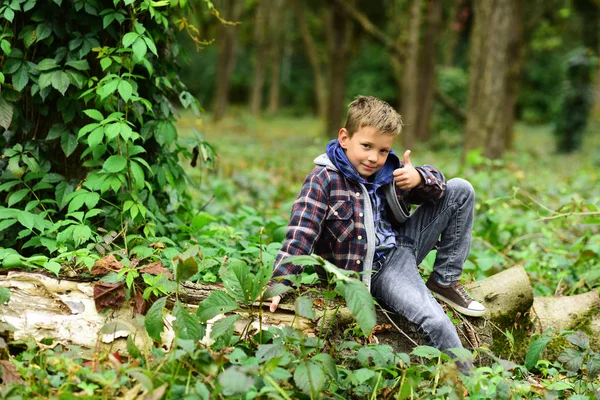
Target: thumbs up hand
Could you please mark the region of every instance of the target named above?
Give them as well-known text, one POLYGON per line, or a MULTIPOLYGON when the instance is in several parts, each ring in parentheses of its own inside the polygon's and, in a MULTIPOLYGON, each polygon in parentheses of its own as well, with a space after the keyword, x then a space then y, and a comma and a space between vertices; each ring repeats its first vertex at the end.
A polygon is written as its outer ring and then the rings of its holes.
POLYGON ((404 154, 403 167, 396 169, 393 173, 396 184, 399 188, 405 190, 409 190, 417 186, 422 182, 422 178, 420 173, 415 169, 410 160, 411 151, 407 150, 404 154))

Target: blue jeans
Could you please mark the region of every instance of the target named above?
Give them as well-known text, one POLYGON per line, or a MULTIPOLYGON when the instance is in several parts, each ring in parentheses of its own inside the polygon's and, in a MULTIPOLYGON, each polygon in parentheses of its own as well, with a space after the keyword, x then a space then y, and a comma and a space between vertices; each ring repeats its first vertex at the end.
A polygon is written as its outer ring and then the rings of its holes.
POLYGON ((474 203, 474 191, 470 183, 462 179, 452 179, 448 181, 445 196, 436 203, 420 205, 406 222, 399 228, 396 247, 387 254, 379 269, 372 278, 371 291, 373 295, 383 307, 397 314, 401 315, 414 324, 423 332, 430 345, 442 350, 462 346, 455 327, 445 314, 441 307, 428 290, 419 273, 418 266, 439 241, 436 258, 433 269, 443 283, 449 283, 459 279, 470 248, 474 203))

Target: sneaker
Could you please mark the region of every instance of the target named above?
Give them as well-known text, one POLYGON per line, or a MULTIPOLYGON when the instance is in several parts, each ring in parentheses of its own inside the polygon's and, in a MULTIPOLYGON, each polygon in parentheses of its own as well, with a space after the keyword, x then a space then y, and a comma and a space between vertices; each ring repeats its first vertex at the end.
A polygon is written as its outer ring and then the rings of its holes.
POLYGON ((459 312, 465 315, 475 317, 481 316, 485 313, 486 309, 482 304, 474 300, 467 292, 460 282, 456 281, 446 286, 439 283, 432 273, 426 283, 427 288, 432 291, 434 297, 446 303, 459 312))

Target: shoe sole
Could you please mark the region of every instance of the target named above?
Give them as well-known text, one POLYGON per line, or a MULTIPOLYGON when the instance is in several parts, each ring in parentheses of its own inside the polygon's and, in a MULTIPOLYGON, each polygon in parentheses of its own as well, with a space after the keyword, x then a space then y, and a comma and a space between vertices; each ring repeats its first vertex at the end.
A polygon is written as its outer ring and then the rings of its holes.
POLYGON ((461 306, 442 296, 433 291, 431 291, 431 292, 435 298, 440 300, 452 307, 454 309, 462 314, 469 316, 476 317, 480 317, 484 315, 486 310, 480 311, 470 310, 461 306))

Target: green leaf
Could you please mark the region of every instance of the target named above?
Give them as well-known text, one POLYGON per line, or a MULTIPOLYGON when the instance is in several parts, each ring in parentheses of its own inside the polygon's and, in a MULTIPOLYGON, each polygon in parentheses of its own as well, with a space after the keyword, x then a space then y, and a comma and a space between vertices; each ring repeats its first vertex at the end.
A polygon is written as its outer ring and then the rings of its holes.
POLYGON ((303 362, 296 366, 294 373, 294 381, 297 387, 303 392, 314 398, 317 398, 320 391, 324 388, 325 382, 325 376, 322 369, 316 364, 312 362, 303 362))
POLYGON ((89 117, 97 121, 102 121, 104 118, 100 111, 93 109, 88 109, 83 112, 89 117))
POLYGON ((141 351, 139 349, 136 345, 134 340, 133 335, 129 335, 127 339, 127 344, 126 348, 128 355, 134 359, 137 359, 142 357, 141 351))
POLYGON ((143 37, 143 39, 147 46, 154 55, 158 56, 157 51, 157 49, 154 43, 151 39, 147 37, 143 37))
MULTIPOLYGON (((351 280, 351 281, 343 283, 343 293, 348 307, 356 319, 359 326, 365 336, 369 336, 376 323, 376 314, 373 299, 366 286, 361 282, 357 280, 351 280)), ((342 284, 342 282, 338 281, 338 285, 342 284)))
POLYGON ((176 319, 173 324, 177 337, 186 340, 192 340, 197 341, 201 339, 201 332, 199 322, 197 317, 195 314, 189 313, 185 306, 183 306, 181 302, 177 301, 173 309, 173 314, 176 319))
POLYGON ((77 146, 77 137, 73 134, 68 133, 70 134, 63 134, 61 137, 61 147, 64 152, 66 157, 68 157, 73 153, 77 146))
POLYGON ((376 372, 370 369, 366 368, 361 368, 352 372, 350 379, 353 385, 359 386, 376 375, 376 372))
POLYGON ((103 141, 104 137, 104 127, 100 126, 98 127, 92 131, 88 137, 88 146, 93 148, 94 147, 98 146, 103 141))
POLYGON ((0 185, 0 192, 9 190, 15 186, 21 183, 19 180, 10 180, 12 181, 8 181, 0 185))
POLYGON ((138 163, 134 161, 130 161, 130 167, 133 179, 134 187, 137 189, 143 189, 145 184, 145 177, 144 172, 142 166, 138 163))
POLYGON ((583 359, 584 353, 578 350, 568 348, 559 354, 558 360, 562 362, 567 370, 572 372, 576 372, 580 370, 583 364, 583 359))
POLYGON ((525 359, 525 366, 528 370, 532 370, 536 365, 547 344, 548 344, 553 337, 547 336, 542 336, 531 343, 527 352, 525 359))
POLYGON ((52 140, 61 137, 63 133, 67 132, 65 125, 61 124, 54 124, 49 131, 48 136, 47 134, 46 140, 52 140))
POLYGON ((259 363, 263 363, 275 358, 281 357, 285 352, 285 347, 280 343, 274 343, 272 344, 263 344, 259 345, 257 350, 255 356, 258 360, 259 363))
POLYGON ((58 263, 54 261, 49 260, 44 263, 44 268, 50 271, 56 275, 57 276, 58 276, 61 268, 61 265, 58 263))
POLYGON ((584 332, 580 331, 576 332, 565 336, 565 337, 569 342, 578 347, 582 350, 585 350, 589 348, 589 343, 590 343, 589 339, 584 332))
POLYGON ((264 299, 268 299, 272 298, 276 296, 280 296, 285 293, 291 290, 291 287, 281 283, 277 283, 273 285, 268 287, 264 293, 263 297, 264 299))
POLYGON ((137 38, 139 39, 136 39, 132 46, 133 54, 134 52, 134 59, 137 62, 141 61, 146 55, 147 51, 147 46, 145 42, 142 38, 137 38))
POLYGON ((231 396, 235 394, 242 394, 247 392, 254 386, 254 379, 243 372, 242 367, 234 365, 228 368, 218 376, 218 382, 223 387, 223 391, 226 396, 231 396))
POLYGON ((198 307, 197 314, 200 321, 205 322, 213 318, 217 315, 226 313, 240 308, 236 301, 224 292, 220 291, 215 291, 207 298, 200 303, 198 307))
POLYGON ((203 228, 211 222, 215 222, 219 220, 218 219, 212 215, 206 212, 199 212, 198 214, 193 217, 191 223, 192 227, 196 230, 199 230, 203 228))
POLYGON ((56 60, 52 58, 47 58, 42 60, 38 63, 37 68, 40 71, 49 71, 58 68, 59 66, 56 62, 56 60))
POLYGON ((428 346, 418 346, 413 349, 411 353, 413 355, 425 358, 430 360, 439 358, 441 354, 440 350, 434 347, 428 346))
POLYGON ((22 200, 29 192, 29 189, 21 189, 17 191, 10 194, 7 199, 8 207, 10 207, 15 204, 22 200))
POLYGON ((14 73, 12 77, 13 83, 14 86, 17 91, 22 91, 25 87, 29 81, 29 76, 27 66, 23 63, 20 68, 14 73))
POLYGON ((133 90, 132 86, 129 82, 125 80, 121 80, 118 85, 118 92, 125 102, 129 101, 131 97, 133 90))
POLYGON ((120 81, 119 79, 112 79, 105 83, 99 88, 99 92, 98 92, 101 97, 101 99, 104 99, 115 92, 117 89, 118 85, 120 81))
POLYGON ((4 305, 4 304, 9 302, 10 301, 11 293, 9 289, 5 287, 0 287, 0 305, 4 305))
POLYGON ((38 42, 43 40, 47 38, 51 35, 52 31, 52 26, 50 22, 43 22, 38 25, 36 31, 36 41, 38 42))
POLYGON ((13 103, 6 101, 0 93, 0 126, 7 130, 10 126, 12 122, 13 117, 14 109, 13 103))
POLYGON ((296 314, 302 317, 314 320, 315 316, 315 312, 313 308, 313 303, 311 299, 305 296, 298 296, 295 301, 295 310, 296 314))
POLYGON ((230 337, 233 333, 234 327, 236 322, 240 319, 240 316, 234 314, 218 320, 214 324, 210 333, 211 339, 216 340, 220 337, 229 334, 230 337))
POLYGON ((64 96, 70 84, 70 78, 64 71, 58 70, 53 72, 52 77, 52 86, 57 90, 64 96))
POLYGON ((38 83, 39 83, 40 90, 42 90, 50 86, 51 86, 53 77, 53 72, 44 72, 46 73, 41 73, 39 79, 38 83))
POLYGON ((145 318, 144 324, 149 336, 157 342, 161 342, 161 338, 160 335, 164 328, 163 315, 163 311, 165 307, 167 298, 166 297, 162 297, 155 302, 148 311, 145 318))
POLYGON ((179 259, 176 266, 176 277, 175 275, 176 282, 180 283, 188 279, 196 273, 198 272, 198 263, 194 257, 189 257, 183 260, 179 259))
POLYGON ((103 71, 104 71, 112 65, 112 59, 109 57, 105 57, 100 60, 100 64, 103 71))
POLYGON ((254 301, 251 294, 252 292, 252 274, 249 273, 249 267, 243 262, 239 262, 235 263, 230 263, 227 267, 223 267, 221 274, 221 278, 225 288, 229 294, 237 300, 243 303, 250 303, 254 301))
POLYGON ((66 63, 66 65, 71 67, 80 71, 85 71, 90 69, 89 64, 87 60, 78 60, 74 61, 70 61, 66 63))
POLYGON ((587 368, 587 375, 589 380, 592 381, 599 375, 600 375, 600 355, 596 354, 592 354, 588 359, 586 366, 587 368))
POLYGON ((107 138, 107 139, 111 140, 117 137, 119 134, 121 130, 121 124, 119 123, 114 123, 106 125, 105 133, 107 138))
POLYGON ((13 10, 7 7, 5 10, 4 14, 4 18, 11 22, 12 23, 14 19, 15 14, 13 10))
POLYGON ((5 55, 10 56, 10 55, 12 52, 12 46, 10 42, 4 39, 0 41, 0 47, 5 54, 5 55))
POLYGON ((124 47, 126 48, 130 46, 140 36, 138 33, 134 32, 129 32, 123 36, 122 42, 124 47))
POLYGON ((103 165, 103 169, 111 173, 115 173, 123 171, 127 165, 127 160, 123 157, 119 155, 113 155, 106 160, 103 165))

